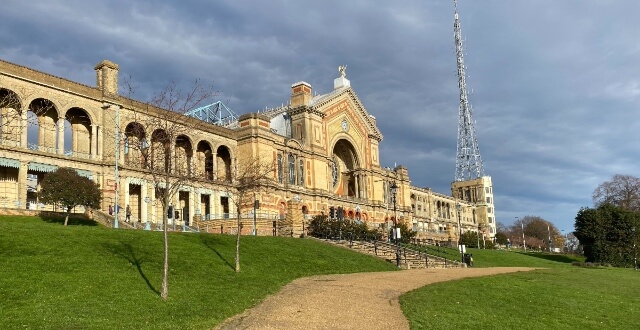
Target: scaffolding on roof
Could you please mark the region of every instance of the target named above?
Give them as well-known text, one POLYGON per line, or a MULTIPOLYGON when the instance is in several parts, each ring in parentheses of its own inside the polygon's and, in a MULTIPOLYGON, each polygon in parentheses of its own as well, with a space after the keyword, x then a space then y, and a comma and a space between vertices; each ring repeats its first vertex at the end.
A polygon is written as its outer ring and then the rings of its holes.
POLYGON ((185 114, 188 116, 190 116, 206 122, 225 127, 230 128, 236 127, 238 120, 238 116, 221 101, 217 101, 217 102, 204 106, 191 110, 185 114))

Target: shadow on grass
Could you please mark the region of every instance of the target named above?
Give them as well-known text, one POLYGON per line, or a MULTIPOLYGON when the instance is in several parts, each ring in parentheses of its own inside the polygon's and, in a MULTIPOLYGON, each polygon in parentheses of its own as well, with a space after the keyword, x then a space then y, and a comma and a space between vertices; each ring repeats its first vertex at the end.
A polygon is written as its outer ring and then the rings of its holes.
POLYGON ((226 259, 222 255, 214 246, 214 243, 212 238, 211 235, 200 235, 201 240, 204 245, 209 249, 212 251, 233 270, 235 271, 235 266, 226 259))
MULTIPOLYGON (((93 220, 87 218, 82 216, 74 215, 69 216, 68 225, 71 226, 98 226, 99 224, 93 220)), ((64 225, 65 217, 64 213, 41 213, 39 216, 40 219, 45 222, 50 223, 64 225)))
POLYGON ((535 252, 533 253, 528 253, 525 255, 552 261, 571 264, 572 262, 577 261, 577 259, 567 255, 559 254, 552 254, 535 252))
POLYGON ((120 241, 119 244, 108 243, 102 244, 106 249, 116 255, 122 257, 136 267, 138 272, 149 288, 151 290, 158 295, 161 293, 153 286, 148 278, 145 274, 141 267, 145 260, 145 256, 138 256, 134 250, 133 245, 129 242, 120 241))

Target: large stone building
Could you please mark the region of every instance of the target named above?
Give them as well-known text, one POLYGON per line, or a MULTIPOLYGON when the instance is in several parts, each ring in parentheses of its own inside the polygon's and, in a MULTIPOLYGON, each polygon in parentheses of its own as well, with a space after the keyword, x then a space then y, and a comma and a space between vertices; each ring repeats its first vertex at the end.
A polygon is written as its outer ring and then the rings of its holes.
MULTIPOLYGON (((199 219, 201 224, 235 217, 231 202, 234 192, 228 189, 241 162, 252 156, 273 164, 273 184, 270 189, 256 192, 261 207, 257 213, 260 234, 272 233, 270 228, 290 214, 302 214, 305 219, 340 208, 346 218, 359 219, 374 227, 392 224, 394 215, 414 228, 420 237, 432 241, 455 242, 461 231, 478 231, 493 238, 495 231, 492 185, 489 177, 453 183, 451 196, 412 186, 407 168, 400 166, 392 169, 381 166, 378 148, 384 136, 351 87, 343 68, 328 94, 314 95, 309 84, 302 82, 292 84, 290 99, 282 106, 258 113, 247 113, 230 125, 216 125, 174 113, 134 100, 118 94, 118 65, 105 60, 95 67, 97 86, 88 86, 0 60, 0 209, 51 209, 55 207, 39 203, 36 192, 44 176, 60 167, 71 167, 99 184, 103 192, 102 211, 114 204, 117 191, 120 206, 130 205, 133 220, 156 223, 161 221, 162 208, 156 201, 155 191, 162 185, 149 177, 149 166, 163 166, 172 174, 187 174, 188 178, 172 198, 178 222, 199 219), (394 204, 391 190, 394 184, 398 187, 394 204), (167 122, 175 129, 169 134, 166 127, 167 122)), ((242 216, 253 217, 253 204, 249 203, 241 209, 242 216)))

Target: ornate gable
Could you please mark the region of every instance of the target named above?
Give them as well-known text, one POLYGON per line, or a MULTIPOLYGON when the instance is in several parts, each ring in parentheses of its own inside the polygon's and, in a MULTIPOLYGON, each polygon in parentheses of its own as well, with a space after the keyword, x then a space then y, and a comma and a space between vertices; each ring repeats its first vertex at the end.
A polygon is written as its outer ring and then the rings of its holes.
POLYGON ((323 113, 326 118, 330 118, 342 114, 349 116, 356 124, 362 126, 367 137, 377 140, 379 142, 383 139, 382 135, 376 124, 375 119, 368 113, 351 87, 347 87, 334 90, 333 92, 323 95, 314 97, 310 102, 310 106, 317 111, 323 113))

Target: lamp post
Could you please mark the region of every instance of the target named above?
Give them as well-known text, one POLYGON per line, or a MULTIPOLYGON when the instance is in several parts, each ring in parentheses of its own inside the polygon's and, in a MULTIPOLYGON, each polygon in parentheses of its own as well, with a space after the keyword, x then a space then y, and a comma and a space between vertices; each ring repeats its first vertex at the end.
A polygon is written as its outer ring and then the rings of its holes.
POLYGON ((524 230, 524 225, 522 222, 521 224, 523 239, 523 249, 526 253, 526 244, 524 230))
POLYGON ((115 193, 114 202, 115 200, 114 211, 114 228, 117 229, 119 228, 118 220, 119 206, 118 208, 119 190, 119 163, 120 141, 119 113, 120 106, 106 103, 103 103, 102 109, 106 110, 113 107, 115 111, 115 169, 114 178, 115 182, 114 187, 115 193))
POLYGON ((634 252, 634 270, 638 271, 637 256, 637 248, 636 243, 637 239, 636 232, 636 228, 635 225, 632 229, 634 238, 633 246, 634 252))
POLYGON ((458 202, 456 206, 457 210, 459 226, 459 234, 458 247, 460 251, 461 255, 461 260, 464 264, 464 254, 462 240, 462 235, 461 216, 461 211, 462 207, 460 203, 458 202))
POLYGON ((550 233, 550 227, 548 223, 548 234, 549 250, 550 254, 552 251, 552 243, 550 233))
POLYGON ((398 187, 395 181, 393 181, 390 187, 393 198, 394 223, 393 233, 394 239, 396 246, 396 266, 400 268, 400 252, 398 240, 398 236, 397 215, 396 204, 398 187))
MULTIPOLYGON (((144 198, 145 206, 148 213, 148 206, 151 200, 148 196, 144 198)), ((148 214, 145 220, 145 230, 150 230, 150 225, 148 217, 148 214)))
MULTIPOLYGON (((527 252, 526 251, 526 244, 524 230, 524 225, 522 221, 521 223, 522 233, 523 247, 523 251, 527 252)), ((519 218, 520 217, 515 217, 516 221, 517 222, 519 218)))

